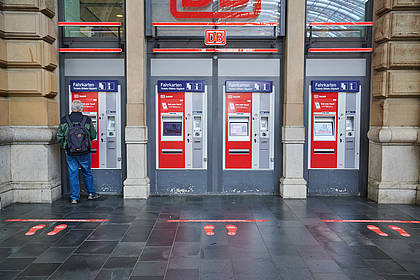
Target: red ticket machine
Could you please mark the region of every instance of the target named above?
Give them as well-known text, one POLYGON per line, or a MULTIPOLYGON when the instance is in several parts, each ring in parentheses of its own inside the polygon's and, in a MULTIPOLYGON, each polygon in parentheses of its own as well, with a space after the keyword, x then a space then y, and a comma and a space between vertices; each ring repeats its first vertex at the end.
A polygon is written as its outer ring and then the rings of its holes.
POLYGON ((311 134, 313 138, 311 142, 311 168, 337 168, 337 140, 336 129, 338 125, 338 92, 327 92, 325 93, 314 93, 312 97, 311 112, 312 110, 311 124, 312 130, 311 134))
POLYGON ((359 148, 360 126, 360 102, 361 90, 360 81, 354 80, 335 80, 331 81, 327 80, 316 80, 311 83, 309 99, 309 133, 308 137, 309 143, 308 147, 309 153, 309 168, 334 169, 359 169, 359 148))
POLYGON ((241 93, 230 93, 226 95, 225 110, 227 116, 225 119, 225 131, 227 132, 225 136, 226 145, 225 152, 225 168, 230 169, 248 169, 252 168, 252 141, 251 137, 252 127, 252 93, 248 92, 241 93))
POLYGON ((185 92, 173 92, 169 93, 158 93, 158 132, 158 156, 159 168, 185 168, 185 126, 184 122, 185 100, 185 92))
POLYGON ((224 137, 224 169, 239 169, 272 170, 274 167, 274 87, 272 81, 261 81, 229 80, 225 82, 224 90, 224 125, 223 129, 224 137))
POLYGON ((71 101, 78 100, 83 103, 83 114, 90 117, 95 128, 97 132, 97 137, 91 143, 91 168, 99 168, 99 148, 98 135, 99 131, 97 126, 98 120, 97 121, 98 115, 98 108, 99 110, 98 101, 98 92, 72 92, 71 101))
POLYGON ((156 160, 158 169, 206 169, 207 163, 207 124, 206 87, 203 80, 198 80, 191 81, 183 80, 159 80, 156 86, 156 138, 158 142, 156 146, 157 152, 156 160))

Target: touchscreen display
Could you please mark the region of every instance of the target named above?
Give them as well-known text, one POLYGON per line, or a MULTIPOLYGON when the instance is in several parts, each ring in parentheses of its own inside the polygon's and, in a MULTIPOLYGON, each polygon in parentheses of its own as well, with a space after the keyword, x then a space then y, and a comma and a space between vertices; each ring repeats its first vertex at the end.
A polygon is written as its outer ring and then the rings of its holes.
POLYGON ((163 122, 163 136, 182 136, 182 122, 163 122))
POLYGON ((333 127, 333 122, 315 122, 314 125, 314 132, 315 136, 334 136, 333 127))
POLYGON ((248 122, 238 123, 240 122, 236 122, 234 123, 230 123, 229 131, 229 135, 232 136, 248 136, 248 122))

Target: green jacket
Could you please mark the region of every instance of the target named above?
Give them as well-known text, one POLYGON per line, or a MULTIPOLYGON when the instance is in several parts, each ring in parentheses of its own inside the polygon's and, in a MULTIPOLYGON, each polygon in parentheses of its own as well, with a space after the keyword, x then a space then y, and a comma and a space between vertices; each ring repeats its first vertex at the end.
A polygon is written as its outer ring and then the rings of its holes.
MULTIPOLYGON (((68 138, 67 140, 69 126, 66 120, 66 117, 62 117, 60 123, 57 133, 57 141, 60 145, 62 148, 66 150, 67 148, 68 138)), ((94 127, 90 118, 89 117, 85 125, 85 126, 88 131, 91 140, 93 140, 97 137, 97 133, 95 127, 94 127)), ((73 121, 76 119, 76 120, 80 118, 81 113, 73 113, 70 115, 70 119, 74 122, 72 123, 81 123, 77 121, 73 121)))

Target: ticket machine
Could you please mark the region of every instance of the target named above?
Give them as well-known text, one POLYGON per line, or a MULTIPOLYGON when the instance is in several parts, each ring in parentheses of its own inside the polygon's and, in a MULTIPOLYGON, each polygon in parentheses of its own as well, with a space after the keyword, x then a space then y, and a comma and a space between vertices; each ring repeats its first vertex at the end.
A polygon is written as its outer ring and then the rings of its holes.
POLYGON ((309 124, 309 168, 338 169, 359 169, 359 163, 360 116, 360 106, 361 90, 360 81, 312 81, 310 93, 309 124))
POLYGON ((272 81, 231 81, 227 80, 224 87, 223 103, 224 127, 223 132, 224 144, 223 165, 224 169, 258 169, 272 170, 274 166, 274 87, 272 81))
POLYGON ((83 104, 83 114, 89 116, 97 131, 97 138, 91 142, 91 154, 92 168, 107 169, 121 169, 121 129, 120 96, 121 88, 117 81, 113 80, 100 81, 96 80, 71 80, 69 88, 69 112, 71 112, 71 104, 73 100, 80 100, 83 104))
POLYGON ((159 80, 156 86, 156 123, 157 127, 156 131, 158 142, 156 146, 156 160, 158 169, 207 169, 207 87, 203 81, 198 80, 192 81, 159 80))

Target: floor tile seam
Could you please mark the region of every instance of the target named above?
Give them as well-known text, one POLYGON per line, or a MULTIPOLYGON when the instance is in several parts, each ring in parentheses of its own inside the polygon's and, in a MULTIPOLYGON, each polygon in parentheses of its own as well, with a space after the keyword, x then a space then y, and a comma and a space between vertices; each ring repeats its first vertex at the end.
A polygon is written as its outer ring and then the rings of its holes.
MULTIPOLYGON (((271 263, 275 269, 277 272, 278 270, 273 260, 273 256, 272 256, 264 239, 258 224, 259 223, 255 223, 259 233, 261 239, 267 252, 269 255, 271 263)), ((231 259, 232 266, 233 268, 233 262, 231 259)), ((236 279, 235 273, 234 275, 235 279, 236 279)))
MULTIPOLYGON (((302 259, 307 267, 307 269, 312 273, 310 274, 314 275, 314 273, 338 273, 336 272, 318 272, 320 271, 316 272, 312 271, 309 266, 306 259, 302 257, 302 259)), ((339 272, 340 272, 344 274, 345 274, 344 270, 343 269, 336 261, 333 257, 330 258, 332 259, 327 261, 333 261, 338 268, 339 268, 339 272)), ((319 260, 318 258, 317 260, 319 260)), ((321 258, 320 260, 322 260, 321 258)))
MULTIPOLYGON (((237 277, 237 273, 236 275, 233 263, 233 257, 230 253, 229 255, 229 259, 232 271, 232 274, 235 280, 238 279, 237 277)), ((229 247, 229 242, 228 245, 229 247)))
MULTIPOLYGON (((108 254, 108 256, 104 262, 103 262, 102 266, 98 269, 98 273, 95 276, 95 280, 96 278, 96 277, 104 267, 105 265, 111 257, 112 255, 112 253, 118 245, 119 242, 117 242, 117 244, 114 248, 112 252, 108 254)), ((134 266, 132 269, 133 272, 134 268, 134 266)))
MULTIPOLYGON (((74 255, 74 254, 82 245, 94 232, 96 230, 92 230, 92 232, 85 238, 83 242, 81 242, 79 246, 75 247, 71 254, 61 263, 61 265, 56 268, 57 269, 53 271, 47 279, 47 280, 51 279, 51 278, 64 264, 69 258, 74 255)), ((58 240, 57 241, 57 242, 62 239, 65 235, 63 237, 58 240)), ((105 222, 101 222, 102 225, 105 222)), ((68 247, 62 247, 65 248, 70 248, 68 247)))
MULTIPOLYGON (((343 269, 331 255, 329 255, 328 251, 324 249, 322 245, 319 241, 315 239, 316 243, 317 241, 318 246, 320 246, 331 259, 330 261, 333 261, 337 266, 342 273, 344 273, 343 269)), ((305 265, 307 270, 311 273, 311 277, 312 275, 313 277, 315 272, 312 271, 309 266, 306 259, 303 255, 298 249, 297 252, 300 257, 301 257, 305 265)), ((321 259, 315 259, 318 260, 323 260, 321 259)), ((323 273, 321 272, 316 272, 319 273, 323 273)), ((326 273, 328 272, 323 272, 326 273)))
MULTIPOLYGON (((130 279, 132 277, 135 270, 135 268, 140 261, 140 259, 146 247, 146 245, 156 225, 158 218, 156 218, 156 219, 149 234, 144 243, 144 245, 137 259, 136 263, 131 272, 129 276, 130 279)), ((123 237, 122 240, 123 240, 125 236, 126 236, 129 231, 128 229, 127 231, 123 237)))
MULTIPOLYGON (((199 255, 200 260, 199 265, 198 271, 199 275, 199 279, 197 280, 200 280, 201 274, 201 255, 203 251, 203 239, 201 233, 201 229, 200 230, 200 240, 199 255)), ((232 266, 232 270, 233 272, 233 268, 232 266)), ((200 226, 199 228, 201 228, 201 225, 200 226)))
MULTIPOLYGON (((167 276, 167 272, 169 268, 171 258, 175 242, 179 227, 179 223, 178 222, 176 229, 172 243, 172 245, 169 253, 168 260, 166 268, 164 275, 163 280, 165 280, 166 276, 167 276)), ((200 276, 199 277, 200 279, 200 276)))

